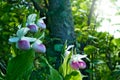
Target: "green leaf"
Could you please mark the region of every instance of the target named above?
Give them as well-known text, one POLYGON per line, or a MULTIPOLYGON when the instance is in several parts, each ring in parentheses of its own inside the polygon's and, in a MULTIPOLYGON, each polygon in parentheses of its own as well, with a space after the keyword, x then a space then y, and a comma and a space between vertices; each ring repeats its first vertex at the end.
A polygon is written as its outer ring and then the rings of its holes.
POLYGON ((91 54, 96 52, 97 48, 96 47, 91 45, 88 45, 84 48, 84 52, 88 54, 91 54))
POLYGON ((66 74, 65 80, 82 80, 82 76, 80 72, 81 71, 73 71, 71 74, 67 75, 66 74))
POLYGON ((18 55, 10 60, 8 64, 7 71, 7 77, 6 75, 7 80, 28 80, 28 79, 33 67, 33 63, 34 57, 35 54, 33 50, 28 50, 30 51, 21 51, 21 53, 22 54, 18 55))
POLYGON ((49 79, 50 80, 63 80, 63 79, 59 72, 51 66, 48 62, 46 58, 42 57, 41 57, 46 63, 49 67, 50 72, 49 79))
POLYGON ((52 67, 50 67, 50 71, 49 80, 63 80, 62 76, 60 74, 57 70, 52 67))
POLYGON ((119 38, 117 39, 113 39, 112 42, 113 44, 119 47, 120 47, 120 39, 119 38))
POLYGON ((86 11, 88 6, 84 3, 84 2, 80 4, 80 7, 85 11, 86 11))
POLYGON ((63 62, 59 68, 59 71, 62 75, 64 77, 68 74, 70 74, 73 70, 70 66, 69 61, 72 54, 72 50, 71 53, 67 56, 65 57, 63 62))

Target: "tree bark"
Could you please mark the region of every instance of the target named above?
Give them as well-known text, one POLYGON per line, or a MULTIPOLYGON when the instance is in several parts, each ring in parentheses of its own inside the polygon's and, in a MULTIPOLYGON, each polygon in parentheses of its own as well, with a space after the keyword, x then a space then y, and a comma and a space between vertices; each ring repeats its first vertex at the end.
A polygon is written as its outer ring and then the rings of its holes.
POLYGON ((48 15, 48 27, 50 31, 50 34, 51 38, 56 38, 58 39, 57 42, 58 43, 64 44, 66 40, 67 40, 69 44, 73 44, 75 39, 74 30, 73 18, 72 15, 70 1, 68 0, 49 0, 48 15))
POLYGON ((49 0, 48 13, 48 28, 50 32, 50 36, 53 40, 54 38, 53 46, 57 44, 64 44, 67 39, 68 44, 73 44, 75 40, 74 29, 73 19, 71 9, 70 1, 68 0, 49 0))

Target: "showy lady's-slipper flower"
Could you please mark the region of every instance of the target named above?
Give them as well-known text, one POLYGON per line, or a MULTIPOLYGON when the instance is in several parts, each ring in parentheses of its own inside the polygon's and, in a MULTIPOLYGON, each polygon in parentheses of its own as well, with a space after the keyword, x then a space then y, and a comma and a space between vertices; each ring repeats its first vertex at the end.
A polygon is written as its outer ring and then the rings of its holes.
POLYGON ((38 27, 35 23, 37 15, 35 14, 30 14, 27 18, 26 26, 30 29, 30 32, 37 32, 38 31, 38 27))
POLYGON ((44 44, 41 44, 43 43, 39 40, 37 40, 32 44, 32 48, 37 52, 44 53, 46 52, 46 48, 44 44))
POLYGON ((82 58, 86 58, 87 55, 75 54, 77 55, 72 55, 70 62, 70 66, 74 69, 85 69, 86 68, 86 64, 82 59, 82 58))
POLYGON ((14 37, 11 37, 9 40, 9 42, 13 43, 14 41, 16 43, 16 47, 19 49, 26 50, 30 49, 30 42, 33 42, 37 39, 35 38, 25 37, 25 36, 30 29, 28 28, 21 28, 17 31, 16 35, 18 36, 14 37))
POLYGON ((44 18, 45 20, 45 17, 41 18, 37 20, 36 20, 37 15, 35 14, 30 14, 27 19, 27 21, 26 26, 29 27, 31 32, 37 32, 39 27, 41 29, 46 29, 46 25, 43 20, 44 18), (37 24, 36 22, 37 21, 37 24))
POLYGON ((46 25, 43 20, 43 19, 47 18, 45 17, 38 19, 37 23, 36 23, 38 27, 40 27, 42 29, 46 29, 46 25))

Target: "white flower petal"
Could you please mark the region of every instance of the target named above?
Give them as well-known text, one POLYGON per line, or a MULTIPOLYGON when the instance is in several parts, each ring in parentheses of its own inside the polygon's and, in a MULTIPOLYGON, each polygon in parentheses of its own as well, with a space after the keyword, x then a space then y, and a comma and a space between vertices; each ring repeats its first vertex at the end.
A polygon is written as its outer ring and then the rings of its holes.
POLYGON ((78 54, 78 56, 81 60, 81 58, 86 58, 87 56, 88 55, 84 55, 78 54))
POLYGON ((77 55, 72 55, 72 60, 77 61, 81 61, 82 58, 87 58, 87 55, 75 54, 77 55))
POLYGON ((9 39, 9 42, 17 42, 19 39, 19 37, 13 37, 9 39))
POLYGON ((43 18, 39 18, 42 19, 46 19, 46 17, 41 17, 43 18))
POLYGON ((31 23, 35 22, 37 15, 35 14, 30 14, 27 19, 27 23, 31 23))
POLYGON ((27 34, 27 33, 30 29, 26 27, 27 28, 22 28, 17 31, 17 36, 20 37, 21 37, 27 34))
POLYGON ((26 40, 30 42, 33 42, 37 40, 36 38, 26 37, 22 37, 21 40, 26 40))
POLYGON ((74 47, 74 45, 69 45, 67 49, 66 48, 67 52, 69 49, 74 47))
POLYGON ((43 19, 46 19, 46 17, 43 17, 39 19, 38 18, 37 22, 44 23, 43 19))
POLYGON ((43 23, 44 23, 43 19, 38 19, 38 22, 43 23))
POLYGON ((88 56, 86 55, 77 54, 72 56, 75 57, 79 59, 86 58, 88 56))

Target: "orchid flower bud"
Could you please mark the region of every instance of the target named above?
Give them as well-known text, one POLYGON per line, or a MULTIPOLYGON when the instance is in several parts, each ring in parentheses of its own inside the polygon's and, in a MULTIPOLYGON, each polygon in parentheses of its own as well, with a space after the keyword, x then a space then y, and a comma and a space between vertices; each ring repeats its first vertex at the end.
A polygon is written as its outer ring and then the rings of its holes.
POLYGON ((36 52, 45 53, 46 52, 46 48, 45 45, 38 41, 37 41, 33 43, 32 47, 36 52))
POLYGON ((46 25, 43 20, 44 19, 46 18, 44 17, 40 19, 37 21, 38 28, 39 27, 42 29, 46 29, 46 25))
POLYGON ((30 30, 32 32, 37 32, 38 30, 38 28, 36 24, 31 24, 27 26, 30 30))
POLYGON ((27 50, 30 49, 30 42, 26 40, 19 40, 16 45, 17 45, 18 48, 23 50, 27 50))

